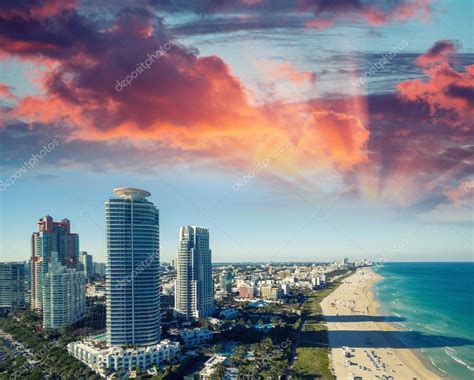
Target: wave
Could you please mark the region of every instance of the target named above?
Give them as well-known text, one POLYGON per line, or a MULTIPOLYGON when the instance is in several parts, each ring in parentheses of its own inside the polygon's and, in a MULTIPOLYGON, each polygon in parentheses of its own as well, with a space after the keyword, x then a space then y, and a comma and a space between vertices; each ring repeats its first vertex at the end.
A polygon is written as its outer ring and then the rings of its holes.
POLYGON ((455 361, 462 365, 463 365, 467 368, 472 372, 474 372, 474 368, 470 367, 469 365, 459 358, 457 357, 449 351, 445 349, 445 353, 455 361))
POLYGON ((448 346, 445 346, 445 348, 453 352, 456 352, 456 350, 448 346))
POLYGON ((441 371, 442 372, 446 374, 448 373, 445 371, 436 364, 433 359, 429 356, 427 356, 434 367, 441 371))
POLYGON ((417 322, 416 324, 419 326, 431 331, 433 331, 441 334, 445 334, 447 332, 439 330, 438 330, 432 327, 427 326, 417 322))
POLYGON ((395 312, 393 312, 394 315, 400 318, 403 317, 401 315, 395 312))
POLYGON ((393 322, 396 324, 403 326, 404 328, 408 327, 404 324, 399 322, 393 322))

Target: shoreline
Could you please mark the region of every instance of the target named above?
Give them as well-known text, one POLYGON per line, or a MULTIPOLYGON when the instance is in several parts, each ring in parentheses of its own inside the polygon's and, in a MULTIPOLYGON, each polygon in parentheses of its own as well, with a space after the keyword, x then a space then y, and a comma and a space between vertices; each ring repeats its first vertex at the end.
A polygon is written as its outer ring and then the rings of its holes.
POLYGON ((380 314, 382 306, 375 294, 374 287, 383 277, 369 268, 363 268, 344 280, 338 288, 321 302, 323 312, 328 330, 328 337, 331 350, 330 356, 334 374, 339 379, 350 379, 354 376, 360 376, 364 379, 371 378, 380 378, 384 375, 391 376, 396 379, 447 379, 448 377, 432 365, 417 349, 409 347, 398 339, 393 333, 400 331, 409 331, 395 325, 393 321, 386 321, 387 316, 380 314))
MULTIPOLYGON (((446 380, 450 380, 451 378, 447 373, 440 370, 437 366, 430 362, 429 358, 422 353, 420 349, 409 348, 406 344, 399 340, 401 344, 405 345, 422 363, 426 368, 434 373, 441 378, 446 380)), ((378 277, 366 290, 368 297, 371 299, 375 314, 378 315, 382 315, 384 311, 383 303, 377 296, 375 292, 375 286, 385 278, 380 274, 375 272, 371 269, 372 272, 378 277)), ((408 331, 408 327, 400 327, 393 322, 386 322, 396 331, 408 331)))
MULTIPOLYGON (((410 348, 407 345, 400 341, 400 343, 405 345, 422 363, 427 369, 435 373, 439 377, 445 380, 451 380, 452 378, 447 372, 443 371, 430 361, 429 357, 423 354, 420 349, 416 349, 410 348)), ((367 290, 368 295, 372 300, 377 315, 381 315, 384 311, 383 303, 377 296, 374 289, 377 284, 385 278, 378 273, 374 273, 379 277, 367 290)), ((405 328, 400 327, 394 323, 388 322, 396 331, 408 331, 408 328, 404 327, 405 328)))

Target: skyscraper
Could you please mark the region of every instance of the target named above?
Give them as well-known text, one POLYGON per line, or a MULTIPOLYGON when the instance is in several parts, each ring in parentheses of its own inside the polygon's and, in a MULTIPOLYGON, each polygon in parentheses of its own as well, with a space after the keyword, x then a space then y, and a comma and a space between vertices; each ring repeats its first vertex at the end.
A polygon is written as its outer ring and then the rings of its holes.
POLYGON ((211 251, 209 248, 209 231, 207 228, 192 226, 184 226, 180 228, 180 245, 178 250, 177 263, 177 275, 175 295, 175 310, 178 315, 187 319, 193 318, 201 318, 209 316, 214 312, 214 290, 212 276, 212 268, 211 251))
POLYGON ((44 274, 43 290, 42 294, 43 298, 43 327, 55 329, 70 325, 81 319, 85 316, 86 309, 85 294, 85 277, 83 272, 62 265, 59 261, 56 252, 53 252, 50 260, 48 264, 48 271, 44 274))
POLYGON ((107 342, 109 346, 130 344, 135 345, 152 345, 160 341, 160 288, 159 265, 159 213, 154 204, 146 199, 151 194, 143 190, 132 188, 117 188, 112 191, 117 197, 110 198, 105 204, 107 257, 106 278, 107 342))
POLYGON ((82 269, 87 280, 91 280, 94 277, 93 256, 84 251, 82 251, 81 253, 80 251, 80 255, 81 271, 82 269))
POLYGON ((25 287, 26 277, 26 272, 27 268, 24 262, 10 262, 6 263, 0 263, 0 309, 11 309, 25 306, 25 299, 26 291, 25 287))
POLYGON ((37 221, 38 231, 32 234, 31 280, 31 307, 38 311, 42 311, 42 300, 43 298, 42 291, 44 276, 47 271, 50 260, 52 256, 52 252, 57 252, 57 256, 61 264, 71 268, 77 268, 79 260, 79 235, 70 232, 70 220, 64 219, 59 222, 54 222, 51 216, 47 215, 37 221))

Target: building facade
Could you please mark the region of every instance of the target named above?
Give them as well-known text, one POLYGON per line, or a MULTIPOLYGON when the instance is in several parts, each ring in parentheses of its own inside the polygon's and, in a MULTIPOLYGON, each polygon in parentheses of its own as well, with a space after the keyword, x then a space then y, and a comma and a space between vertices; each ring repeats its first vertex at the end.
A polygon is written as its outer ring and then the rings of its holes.
POLYGON ((80 251, 80 256, 81 270, 83 270, 86 278, 89 281, 93 279, 94 275, 93 256, 89 254, 86 252, 82 251, 81 253, 80 251))
POLYGON ((52 256, 52 252, 56 252, 60 263, 65 266, 71 268, 78 268, 79 260, 79 235, 70 232, 70 220, 64 219, 59 222, 54 222, 52 216, 46 215, 37 222, 38 231, 32 234, 31 278, 31 289, 30 296, 32 309, 42 312, 43 287, 44 277, 46 273, 52 256))
POLYGON ((27 271, 27 265, 23 262, 10 262, 8 263, 0 263, 0 309, 6 309, 10 310, 16 308, 21 308, 25 306, 27 271))
POLYGON ((214 288, 212 276, 212 266, 211 251, 209 248, 209 230, 203 227, 189 226, 184 226, 180 228, 180 245, 178 250, 177 263, 177 275, 175 291, 175 311, 177 315, 185 319, 206 317, 212 315, 214 311, 214 288))
POLYGON ((48 270, 44 277, 43 290, 42 294, 43 298, 42 302, 43 308, 43 328, 52 329, 58 329, 62 327, 68 326, 84 318, 86 313, 85 286, 85 280, 84 273, 75 269, 69 268, 60 263, 55 252, 53 252, 51 259, 48 265, 48 270))
POLYGON ((143 190, 131 188, 118 188, 113 191, 117 197, 110 198, 105 204, 106 224, 107 263, 106 268, 106 309, 107 313, 106 326, 107 344, 111 346, 124 345, 153 345, 158 343, 160 338, 160 293, 159 260, 159 213, 154 204, 146 199, 151 194, 143 190))

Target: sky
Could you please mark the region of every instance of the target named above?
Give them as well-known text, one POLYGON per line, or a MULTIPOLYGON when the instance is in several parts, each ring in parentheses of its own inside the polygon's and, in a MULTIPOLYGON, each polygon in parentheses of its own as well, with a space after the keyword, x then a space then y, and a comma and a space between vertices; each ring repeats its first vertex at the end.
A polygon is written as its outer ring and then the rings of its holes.
POLYGON ((469 0, 227 0, 110 1, 74 0, 6 0, 0 3, 0 261, 27 260, 31 254, 31 235, 38 219, 49 213, 56 220, 69 218, 73 231, 80 234, 80 248, 92 254, 95 261, 106 261, 104 204, 116 187, 137 187, 151 191, 150 199, 160 209, 161 261, 169 261, 176 255, 180 225, 197 225, 209 227, 213 261, 325 261, 364 258, 380 261, 471 261, 474 257, 473 211, 474 189, 474 87, 473 2, 469 0))

